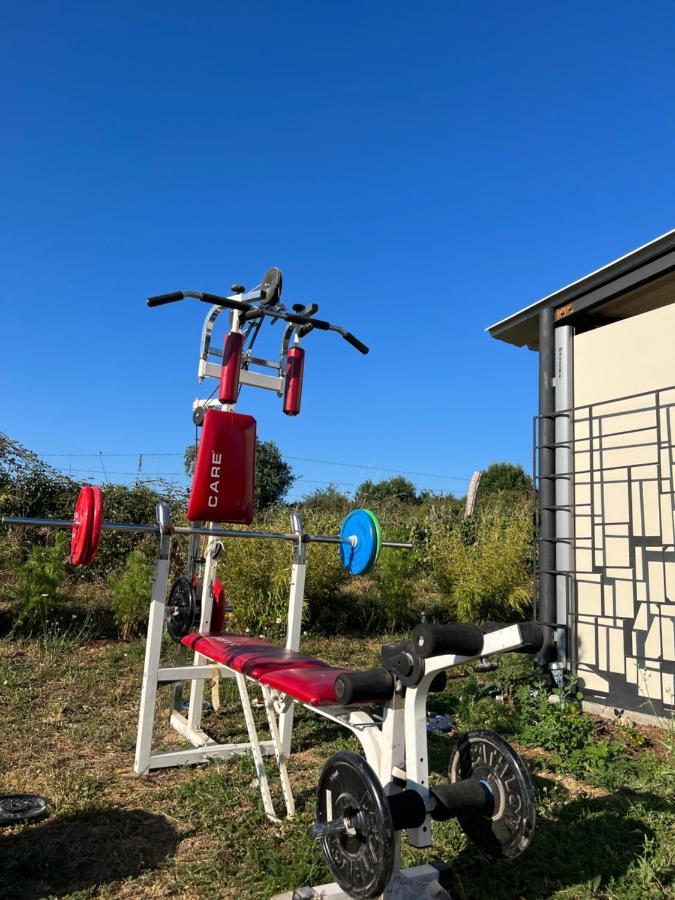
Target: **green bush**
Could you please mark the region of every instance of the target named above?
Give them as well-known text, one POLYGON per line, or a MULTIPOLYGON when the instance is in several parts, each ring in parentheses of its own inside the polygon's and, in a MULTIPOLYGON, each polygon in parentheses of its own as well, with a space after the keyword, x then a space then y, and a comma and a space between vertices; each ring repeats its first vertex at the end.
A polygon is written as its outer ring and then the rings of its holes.
MULTIPOLYGON (((387 631, 401 630, 414 624, 416 613, 413 604, 416 592, 416 583, 420 569, 419 560, 414 552, 384 548, 373 572, 380 615, 380 627, 387 631)), ((392 535, 391 539, 405 539, 399 535, 392 535)))
POLYGON ((16 565, 14 572, 16 580, 10 594, 10 603, 13 625, 30 632, 45 628, 50 618, 56 611, 62 598, 60 593, 67 576, 65 562, 69 549, 67 535, 62 532, 56 532, 53 545, 46 547, 34 546, 25 562, 16 565))
POLYGON ((527 500, 506 503, 498 500, 483 507, 471 521, 459 521, 451 530, 440 529, 431 537, 430 558, 436 582, 447 600, 449 616, 459 620, 476 622, 487 620, 508 621, 521 614, 531 601, 531 505, 527 500))
MULTIPOLYGON (((221 572, 226 594, 234 610, 234 617, 238 627, 256 633, 281 633, 286 627, 288 598, 293 551, 291 542, 263 540, 234 540, 226 542, 226 553, 221 572)), ((330 619, 330 612, 349 576, 342 567, 336 545, 311 544, 307 549, 307 575, 305 587, 305 623, 320 627, 330 619)), ((340 529, 341 517, 328 509, 305 510, 303 517, 305 530, 311 533, 334 534, 340 529)), ((254 528, 285 532, 289 531, 289 510, 275 509, 259 517, 254 524, 254 528)))
POLYGON ((122 638, 126 640, 133 634, 138 633, 142 626, 147 620, 149 611, 152 575, 152 565, 140 551, 133 551, 127 558, 122 575, 114 579, 114 586, 112 590, 112 604, 116 621, 120 629, 122 638))

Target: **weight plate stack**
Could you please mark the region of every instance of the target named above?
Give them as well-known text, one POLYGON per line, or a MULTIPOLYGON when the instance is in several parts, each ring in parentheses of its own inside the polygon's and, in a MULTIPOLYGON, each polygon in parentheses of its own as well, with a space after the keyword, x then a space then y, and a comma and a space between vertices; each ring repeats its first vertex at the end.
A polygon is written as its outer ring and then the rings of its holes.
POLYGON ((200 605, 201 593, 198 597, 197 589, 188 577, 180 576, 172 583, 165 609, 166 624, 169 635, 173 641, 179 644, 182 638, 191 633, 193 627, 200 617, 200 605))
POLYGON ((381 545, 381 534, 378 539, 379 529, 379 524, 373 513, 363 509, 357 509, 350 512, 344 520, 340 532, 340 537, 343 541, 340 545, 340 555, 343 566, 352 575, 364 574, 370 570, 376 561, 381 545))
POLYGON ((520 855, 530 845, 536 822, 535 792, 528 772, 522 760, 510 744, 499 735, 489 729, 476 729, 461 735, 450 760, 449 775, 451 783, 467 779, 477 779, 485 784, 492 795, 493 803, 489 813, 467 812, 458 814, 457 818, 466 835, 488 855, 496 858, 510 859, 520 855))
POLYGON ((363 758, 349 751, 339 751, 329 758, 322 769, 317 786, 317 822, 323 824, 343 818, 348 824, 341 830, 328 832, 321 839, 325 859, 338 884, 351 897, 363 900, 380 896, 391 879, 394 861, 394 826, 389 805, 376 774, 363 758))

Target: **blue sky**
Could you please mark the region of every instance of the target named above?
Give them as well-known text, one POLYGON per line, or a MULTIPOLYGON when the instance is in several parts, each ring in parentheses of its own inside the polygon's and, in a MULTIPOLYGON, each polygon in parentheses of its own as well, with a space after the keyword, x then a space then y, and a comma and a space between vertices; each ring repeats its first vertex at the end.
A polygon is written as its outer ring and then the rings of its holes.
POLYGON ((178 451, 192 439, 191 402, 198 392, 195 363, 204 305, 189 303, 148 311, 144 297, 178 288, 223 292, 235 280, 251 286, 270 264, 283 268, 286 302, 317 300, 322 315, 349 328, 373 348, 365 358, 331 334, 308 337, 303 413, 289 420, 272 394, 244 391, 238 408, 257 417, 260 437, 276 441, 299 475, 296 496, 332 480, 348 491, 365 478, 411 471, 418 486, 462 493, 472 471, 498 459, 530 464, 531 417, 536 408, 536 355, 491 340, 483 329, 497 320, 673 227, 675 126, 675 6, 671 3, 344 2, 92 3, 4 1, 1 12, 0 277, 2 335, 0 429, 76 474, 127 480, 139 457, 120 455, 144 450, 143 472, 180 472, 178 451))

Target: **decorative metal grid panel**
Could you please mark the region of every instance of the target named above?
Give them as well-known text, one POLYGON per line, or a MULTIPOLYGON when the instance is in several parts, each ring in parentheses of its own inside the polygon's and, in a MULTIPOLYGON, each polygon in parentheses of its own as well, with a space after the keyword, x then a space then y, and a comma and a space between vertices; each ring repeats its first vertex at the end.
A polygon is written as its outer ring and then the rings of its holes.
MULTIPOLYGON (((613 707, 662 716, 673 716, 675 699, 675 386, 613 399, 556 412, 555 418, 566 416, 573 426, 568 440, 556 446, 567 451, 568 470, 555 472, 555 480, 567 479, 572 487, 570 509, 572 538, 558 539, 557 547, 572 544, 567 577, 561 576, 558 564, 557 590, 566 592, 569 666, 577 673, 587 698, 613 707)), ((536 463, 539 448, 535 439, 535 490, 541 482, 536 463)), ((535 560, 535 603, 540 573, 535 560)), ((542 546, 536 516, 535 535, 537 546, 542 546)))

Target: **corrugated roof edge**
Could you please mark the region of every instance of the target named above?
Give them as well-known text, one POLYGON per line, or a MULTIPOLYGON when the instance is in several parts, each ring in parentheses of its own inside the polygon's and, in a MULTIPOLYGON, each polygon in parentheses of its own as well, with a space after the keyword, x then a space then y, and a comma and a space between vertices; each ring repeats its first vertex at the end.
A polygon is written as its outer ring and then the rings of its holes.
POLYGON ((610 282, 629 271, 675 248, 675 228, 599 268, 490 326, 486 330, 492 337, 523 347, 527 341, 517 339, 515 334, 509 339, 508 332, 516 330, 518 325, 523 323, 537 315, 541 308, 548 305, 557 306, 575 299, 590 290, 610 282))

